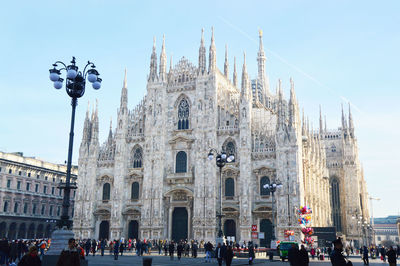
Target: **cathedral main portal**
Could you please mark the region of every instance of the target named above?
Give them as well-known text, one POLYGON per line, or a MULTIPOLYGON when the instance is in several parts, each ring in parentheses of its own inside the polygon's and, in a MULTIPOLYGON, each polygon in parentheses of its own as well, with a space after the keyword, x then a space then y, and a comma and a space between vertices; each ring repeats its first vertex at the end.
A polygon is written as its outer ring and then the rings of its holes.
POLYGON ((175 207, 173 212, 172 223, 172 239, 176 242, 180 241, 181 240, 186 240, 188 237, 188 215, 187 211, 185 207, 175 207))

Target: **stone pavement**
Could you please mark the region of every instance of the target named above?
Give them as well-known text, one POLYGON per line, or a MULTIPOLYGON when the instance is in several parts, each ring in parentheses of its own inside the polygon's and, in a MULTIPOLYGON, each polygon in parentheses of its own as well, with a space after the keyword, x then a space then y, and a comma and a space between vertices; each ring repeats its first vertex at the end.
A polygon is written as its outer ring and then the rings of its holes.
MULTIPOLYGON (((134 266, 142 266, 142 257, 134 256, 130 254, 122 256, 119 256, 119 260, 114 260, 113 256, 108 254, 103 257, 99 256, 88 256, 89 266, 127 265, 134 266)), ((179 262, 176 256, 172 262, 169 257, 152 254, 151 256, 144 256, 144 258, 152 258, 153 260, 152 266, 175 266, 179 265, 183 266, 194 265, 208 265, 213 266, 218 265, 215 259, 210 263, 206 263, 203 256, 195 259, 182 257, 179 262)), ((266 265, 285 266, 289 266, 289 262, 281 262, 276 260, 272 262, 265 259, 256 259, 253 265, 266 265)), ((322 261, 314 260, 314 261, 310 259, 310 266, 330 266, 331 264, 329 260, 322 261)), ((248 259, 242 259, 234 258, 232 265, 248 265, 248 259)), ((362 266, 363 264, 359 256, 350 258, 353 263, 353 265, 362 266)), ((378 260, 370 260, 370 266, 387 265, 378 260)))

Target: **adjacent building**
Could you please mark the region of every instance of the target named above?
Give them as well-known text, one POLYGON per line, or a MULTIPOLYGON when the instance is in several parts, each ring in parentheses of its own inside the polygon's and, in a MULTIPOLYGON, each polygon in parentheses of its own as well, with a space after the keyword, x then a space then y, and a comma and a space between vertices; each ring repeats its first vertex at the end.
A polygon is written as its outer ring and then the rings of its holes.
MULTIPOLYGON (((12 239, 28 239, 45 238, 50 237, 55 225, 61 214, 62 206, 63 191, 57 188, 60 182, 65 182, 66 174, 66 165, 53 164, 33 157, 24 157, 22 152, 12 153, 0 152, 0 238, 5 237, 12 239)), ((77 177, 77 166, 72 167, 72 177, 75 181, 77 177)), ((73 199, 70 211, 70 217, 73 213, 73 199)), ((72 192, 73 197, 76 192, 72 192)))
POLYGON ((368 219, 367 190, 359 158, 354 124, 350 109, 348 115, 342 110, 340 127, 332 130, 327 128, 320 111, 319 129, 314 130, 305 114, 301 115, 293 79, 287 84, 291 94, 286 98, 281 80, 277 81, 276 90, 272 91, 269 82, 262 36, 260 31, 257 58, 258 73, 252 80, 247 71, 247 63, 245 54, 240 81, 235 58, 231 76, 228 53, 226 49, 223 71, 218 69, 216 59, 216 46, 213 32, 207 57, 204 37, 202 33, 196 66, 183 56, 174 66, 171 59, 168 72, 165 40, 163 40, 159 62, 154 40, 147 85, 147 94, 141 102, 131 110, 128 106, 128 92, 126 72, 121 95, 120 104, 115 128, 110 126, 108 139, 100 146, 99 134, 98 107, 91 113, 87 112, 79 154, 78 192, 75 203, 74 232, 77 238, 100 238, 193 239, 214 241, 216 236, 219 187, 219 173, 214 161, 206 160, 211 147, 235 156, 235 160, 225 166, 222 173, 223 219, 223 234, 239 241, 251 241, 252 227, 266 236, 258 241, 261 246, 269 246, 272 233, 272 221, 276 224, 277 239, 283 239, 285 230, 294 230, 297 242, 302 237, 297 220, 296 209, 305 204, 313 208, 313 225, 317 227, 334 227, 340 236, 350 239, 359 237, 353 215, 368 219), (275 198, 264 185, 279 181, 283 185, 275 194, 275 198))
POLYGON ((399 231, 398 222, 400 220, 400 216, 388 216, 384 218, 374 218, 374 224, 375 242, 377 245, 381 245, 385 243, 382 241, 393 241, 394 244, 399 245, 400 243, 399 231))

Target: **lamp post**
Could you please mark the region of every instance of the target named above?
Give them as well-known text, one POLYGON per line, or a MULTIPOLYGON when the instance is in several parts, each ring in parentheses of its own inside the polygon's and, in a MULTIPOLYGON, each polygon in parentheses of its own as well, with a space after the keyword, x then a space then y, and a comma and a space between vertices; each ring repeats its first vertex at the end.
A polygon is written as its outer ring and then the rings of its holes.
POLYGON ((216 243, 221 243, 222 241, 223 234, 222 229, 222 180, 222 168, 228 163, 232 162, 235 158, 233 154, 227 155, 224 151, 220 152, 219 152, 215 149, 211 149, 208 154, 208 158, 210 161, 214 159, 214 151, 216 155, 215 157, 216 161, 216 164, 219 169, 219 202, 217 215, 218 221, 218 231, 216 241, 216 243))
POLYGON ((274 202, 274 193, 275 193, 277 189, 282 187, 282 184, 278 181, 280 180, 275 180, 275 182, 268 184, 263 185, 264 190, 265 189, 267 189, 271 192, 272 196, 271 201, 272 199, 272 232, 271 241, 273 241, 276 239, 275 236, 275 219, 274 202))
POLYGON ((54 265, 50 255, 59 255, 62 249, 66 247, 69 238, 73 237, 72 231, 70 231, 71 225, 68 212, 70 205, 70 191, 77 188, 75 182, 71 183, 71 169, 74 133, 75 113, 78 99, 84 95, 85 91, 86 79, 90 82, 95 90, 100 89, 102 79, 97 76, 100 76, 92 62, 88 61, 82 72, 76 65, 75 57, 72 57, 72 60, 68 66, 64 63, 60 61, 56 61, 53 65, 53 68, 49 70, 50 74, 49 79, 54 82, 54 88, 58 90, 62 88, 64 79, 60 77, 62 71, 66 71, 65 87, 67 94, 72 98, 71 102, 72 108, 71 123, 70 127, 68 155, 66 179, 65 183, 61 182, 59 188, 64 190, 62 209, 62 213, 58 225, 60 229, 53 232, 52 239, 52 247, 47 254, 47 258, 43 261, 43 265, 54 265))
POLYGON ((362 216, 359 215, 358 211, 357 211, 353 214, 352 219, 355 219, 355 221, 358 237, 358 248, 361 247, 361 242, 364 241, 360 239, 362 239, 362 233, 360 232, 360 228, 362 231, 362 216))

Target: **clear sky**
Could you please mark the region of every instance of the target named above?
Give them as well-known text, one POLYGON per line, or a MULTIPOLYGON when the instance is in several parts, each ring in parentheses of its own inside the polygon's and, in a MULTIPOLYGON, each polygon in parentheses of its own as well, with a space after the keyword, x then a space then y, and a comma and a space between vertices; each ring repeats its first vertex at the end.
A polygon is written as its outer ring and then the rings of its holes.
POLYGON ((157 37, 157 49, 160 53, 162 34, 166 35, 166 48, 168 60, 173 53, 174 63, 184 56, 197 65, 201 28, 204 28, 208 51, 212 26, 214 26, 217 51, 217 66, 223 70, 224 48, 227 43, 231 67, 235 55, 241 72, 243 50, 247 53, 248 70, 253 79, 257 72, 256 56, 258 47, 258 30, 263 29, 267 61, 266 69, 273 89, 278 78, 282 79, 286 96, 288 96, 289 78, 293 77, 299 102, 316 128, 318 124, 318 111, 320 103, 328 122, 328 128, 337 128, 340 123, 340 104, 351 102, 360 152, 370 195, 382 199, 374 204, 374 217, 399 213, 400 191, 399 166, 400 110, 400 67, 399 1, 190 1, 124 1, 120 0, 62 1, 5 1, 0 7, 0 98, 1 102, 0 123, 0 150, 7 152, 23 151, 25 156, 35 156, 52 162, 63 163, 67 157, 68 136, 70 121, 70 101, 64 90, 56 91, 48 78, 48 70, 56 59, 67 62, 75 55, 80 67, 88 60, 94 61, 103 79, 102 89, 96 92, 88 86, 85 96, 80 99, 77 111, 73 162, 77 162, 83 123, 88 101, 92 104, 98 99, 101 143, 107 137, 111 117, 115 121, 122 85, 124 69, 128 69, 128 85, 129 107, 133 108, 145 93, 153 36, 157 37))

